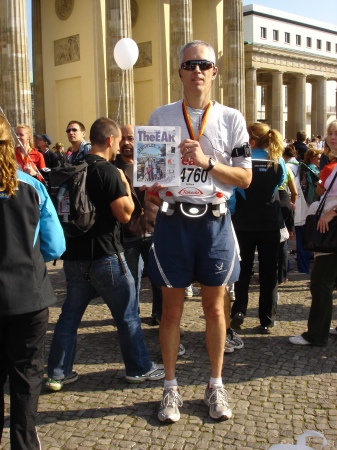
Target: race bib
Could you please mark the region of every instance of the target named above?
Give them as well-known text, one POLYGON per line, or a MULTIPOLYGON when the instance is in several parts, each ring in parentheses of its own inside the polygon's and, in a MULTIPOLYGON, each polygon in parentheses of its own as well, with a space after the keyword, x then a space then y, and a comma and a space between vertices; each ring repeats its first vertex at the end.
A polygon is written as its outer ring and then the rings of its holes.
POLYGON ((179 187, 170 188, 170 191, 177 197, 188 196, 192 197, 207 196, 213 193, 214 191, 213 181, 211 175, 203 169, 195 165, 192 159, 188 159, 188 161, 184 161, 182 157, 181 161, 182 165, 180 176, 181 183, 179 187))

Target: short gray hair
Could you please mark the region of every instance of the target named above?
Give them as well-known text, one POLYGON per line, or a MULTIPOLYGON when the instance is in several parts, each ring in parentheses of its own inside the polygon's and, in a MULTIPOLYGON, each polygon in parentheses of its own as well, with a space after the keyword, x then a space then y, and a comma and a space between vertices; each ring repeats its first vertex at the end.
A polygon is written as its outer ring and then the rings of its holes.
POLYGON ((182 47, 179 52, 179 67, 180 67, 183 61, 185 51, 190 47, 203 46, 209 49, 209 60, 215 64, 216 62, 215 52, 213 47, 208 43, 204 41, 200 40, 194 40, 189 42, 182 47))

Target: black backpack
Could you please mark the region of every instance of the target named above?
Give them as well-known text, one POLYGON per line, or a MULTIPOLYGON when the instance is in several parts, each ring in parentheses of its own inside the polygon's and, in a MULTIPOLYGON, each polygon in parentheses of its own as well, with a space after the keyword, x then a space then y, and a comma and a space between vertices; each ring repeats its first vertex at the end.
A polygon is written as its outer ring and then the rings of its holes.
POLYGON ((301 162, 299 166, 299 172, 298 174, 301 188, 303 192, 305 200, 309 205, 315 201, 320 200, 316 193, 317 184, 319 180, 319 176, 311 169, 305 163, 301 162))
POLYGON ((66 164, 51 170, 49 174, 49 193, 56 210, 64 231, 65 237, 70 238, 75 238, 83 235, 89 231, 95 223, 96 217, 96 209, 94 205, 91 201, 87 193, 86 186, 87 175, 89 166, 86 161, 82 161, 76 165, 66 164))

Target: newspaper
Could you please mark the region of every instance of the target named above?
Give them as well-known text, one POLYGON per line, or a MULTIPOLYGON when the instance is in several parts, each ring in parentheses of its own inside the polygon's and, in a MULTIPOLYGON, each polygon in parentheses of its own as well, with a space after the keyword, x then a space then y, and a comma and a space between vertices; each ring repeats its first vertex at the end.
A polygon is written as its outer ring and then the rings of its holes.
POLYGON ((177 126, 136 126, 134 133, 135 138, 134 145, 134 163, 133 186, 150 186, 157 182, 166 187, 180 185, 181 157, 180 150, 178 147, 181 141, 181 129, 177 126))

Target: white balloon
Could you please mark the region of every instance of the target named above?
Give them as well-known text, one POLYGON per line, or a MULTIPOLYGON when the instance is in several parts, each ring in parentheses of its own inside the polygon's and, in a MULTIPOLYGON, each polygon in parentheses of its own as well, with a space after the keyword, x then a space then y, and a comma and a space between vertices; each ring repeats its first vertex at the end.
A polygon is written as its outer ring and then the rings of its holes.
POLYGON ((117 64, 122 70, 131 69, 137 60, 139 55, 139 50, 137 45, 135 41, 129 38, 121 38, 116 44, 114 48, 114 57, 117 64))

